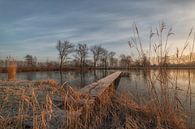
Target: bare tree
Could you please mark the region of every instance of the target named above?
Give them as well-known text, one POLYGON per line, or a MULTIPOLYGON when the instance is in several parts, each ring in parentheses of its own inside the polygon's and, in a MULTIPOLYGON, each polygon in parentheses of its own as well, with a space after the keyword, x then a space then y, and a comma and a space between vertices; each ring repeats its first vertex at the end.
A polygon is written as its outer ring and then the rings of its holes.
POLYGON ((126 56, 127 62, 127 67, 129 68, 132 64, 133 61, 131 56, 126 56))
POLYGON ((36 66, 37 62, 37 57, 35 55, 34 57, 31 55, 28 54, 24 57, 27 65, 28 66, 33 67, 31 66, 36 66))
POLYGON ((141 65, 141 61, 138 59, 137 59, 134 61, 134 65, 137 67, 141 65))
POLYGON ((107 50, 103 48, 102 51, 101 60, 104 67, 105 68, 107 68, 108 61, 109 53, 108 55, 108 50, 107 50))
POLYGON ((118 65, 118 58, 116 58, 114 57, 111 62, 111 64, 112 62, 111 67, 117 67, 118 65))
POLYGON ((95 64, 93 64, 95 68, 97 64, 97 62, 100 58, 100 57, 103 53, 103 48, 100 46, 94 45, 96 46, 92 46, 91 49, 90 49, 93 55, 93 62, 95 64))
POLYGON ((121 67, 129 68, 132 62, 132 60, 131 56, 127 56, 123 54, 121 55, 120 56, 120 63, 121 67))
POLYGON ((126 67, 126 56, 123 54, 121 54, 120 57, 120 67, 126 67))
POLYGON ((109 60, 110 66, 111 68, 114 64, 114 60, 115 61, 114 57, 116 53, 112 51, 108 53, 109 60))
POLYGON ((26 62, 27 66, 32 66, 33 64, 33 56, 31 55, 27 55, 24 57, 26 62))
POLYGON ((59 63, 60 69, 61 81, 62 83, 62 68, 65 62, 68 58, 68 56, 72 51, 73 53, 74 45, 67 41, 64 41, 63 43, 59 40, 57 44, 56 49, 58 50, 59 54, 59 61, 60 59, 59 63))
MULTIPOLYGON (((144 53, 141 60, 141 65, 144 66, 149 66, 150 64, 150 63, 146 55, 144 53)), ((162 59, 161 58, 161 60, 162 60, 162 59)), ((160 61, 160 63, 161 63, 161 62, 160 61)), ((162 62, 162 64, 163 64, 163 63, 162 62)))
POLYGON ((33 58, 33 65, 36 66, 37 66, 37 57, 35 55, 33 58))
POLYGON ((85 62, 87 57, 88 51, 88 49, 87 44, 78 44, 75 51, 76 53, 75 57, 79 60, 80 63, 80 67, 83 68, 83 66, 84 66, 86 62, 85 62))

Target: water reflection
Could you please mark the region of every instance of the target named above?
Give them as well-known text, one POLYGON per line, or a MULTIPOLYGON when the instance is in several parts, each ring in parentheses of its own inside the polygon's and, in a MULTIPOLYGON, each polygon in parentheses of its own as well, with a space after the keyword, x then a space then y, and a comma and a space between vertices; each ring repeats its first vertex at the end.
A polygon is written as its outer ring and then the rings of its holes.
MULTIPOLYGON (((77 88, 81 88, 88 84, 98 80, 102 78, 107 76, 109 74, 115 71, 80 71, 72 72, 74 71, 70 71, 68 72, 63 72, 62 75, 62 83, 65 82, 69 82, 72 86, 77 88)), ((59 72, 26 72, 22 73, 17 73, 17 80, 38 80, 53 79, 61 83, 61 77, 59 72)), ((1 73, 0 75, 0 79, 2 80, 6 80, 7 78, 7 74, 5 73, 1 73)))
POLYGON ((36 79, 36 74, 26 73, 26 80, 34 80, 35 77, 36 79))
MULTIPOLYGON (((63 77, 63 82, 66 81, 68 81, 75 86, 79 88, 81 88, 86 85, 99 79, 105 77, 109 74, 115 71, 111 70, 108 71, 104 70, 98 70, 96 71, 72 71, 64 72, 62 73, 63 77)), ((180 90, 187 91, 189 83, 189 79, 191 85, 192 93, 195 93, 195 70, 191 70, 190 73, 190 77, 189 75, 189 71, 187 70, 170 70, 168 71, 167 71, 163 78, 166 79, 167 82, 171 80, 174 84, 174 82, 177 78, 178 83, 177 85, 180 90)), ((137 70, 133 71, 126 71, 129 72, 129 76, 126 78, 128 81, 129 82, 125 84, 127 85, 131 85, 131 88, 136 85, 139 85, 139 89, 144 89, 144 85, 148 84, 147 83, 148 75, 150 75, 151 79, 155 80, 156 76, 158 75, 158 71, 156 70, 150 71, 137 70)), ((59 72, 26 72, 24 73, 17 73, 17 79, 20 80, 34 80, 53 79, 58 81, 59 82, 60 81, 60 77, 59 72)), ((0 79, 2 80, 6 80, 7 78, 7 74, 5 73, 1 73, 0 75, 0 79)), ((128 88, 124 86, 123 86, 123 88, 128 88)))
POLYGON ((128 71, 130 76, 122 78, 119 86, 118 91, 123 92, 127 92, 127 91, 136 98, 138 102, 140 102, 142 98, 147 99, 149 96, 148 92, 150 87, 148 87, 149 83, 153 83, 153 86, 155 86, 156 93, 160 100, 161 100, 164 94, 168 96, 171 97, 177 96, 179 100, 184 107, 186 111, 188 111, 190 115, 188 123, 193 127, 195 127, 195 70, 171 70, 163 71, 153 70, 151 71, 128 71))
MULTIPOLYGON (((129 71, 125 71, 129 73, 128 76, 124 77, 121 78, 118 89, 119 92, 124 92, 122 91, 128 92, 137 98, 138 98, 138 102, 141 101, 141 97, 147 98, 145 97, 147 97, 148 87, 147 88, 149 78, 152 78, 151 79, 156 87, 157 91, 160 92, 161 88, 164 86, 168 85, 168 91, 173 92, 173 96, 175 94, 179 94, 180 100, 185 104, 185 108, 190 110, 192 115, 190 121, 194 127, 195 125, 195 70, 169 70, 165 72, 159 76, 159 71, 155 70, 150 71, 136 70, 133 70, 129 71), (164 82, 159 82, 158 78, 164 82)), ((62 74, 63 80, 61 81, 68 81, 72 86, 77 88, 81 88, 106 76, 114 72, 116 72, 112 70, 99 70, 95 71, 73 71, 63 72, 62 74)), ((24 73, 17 73, 17 79, 20 80, 34 80, 53 79, 59 82, 60 82, 60 76, 59 72, 28 72, 24 73)), ((6 80, 7 76, 7 74, 3 73, 0 74, 0 79, 2 80, 6 80)))

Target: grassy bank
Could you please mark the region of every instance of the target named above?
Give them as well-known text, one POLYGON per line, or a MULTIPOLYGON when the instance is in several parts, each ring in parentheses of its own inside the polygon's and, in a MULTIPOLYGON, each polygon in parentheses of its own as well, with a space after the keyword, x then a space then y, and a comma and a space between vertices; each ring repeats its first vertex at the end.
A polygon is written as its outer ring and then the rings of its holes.
POLYGON ((12 128, 16 128, 23 129, 21 128, 48 129, 53 129, 57 128, 62 129, 92 129, 90 128, 98 129, 107 128, 105 129, 121 128, 130 129, 153 128, 161 128, 170 129, 174 128, 181 129, 187 129, 186 117, 184 112, 181 107, 176 108, 170 103, 166 102, 166 105, 164 105, 163 101, 158 103, 154 100, 152 101, 148 101, 144 104, 137 103, 135 97, 125 94, 115 94, 112 96, 104 96, 104 98, 99 101, 94 103, 94 98, 93 98, 87 94, 81 94, 78 89, 73 89, 69 86, 66 90, 51 79, 46 81, 31 81, 33 82, 26 81, 18 81, 12 82, 0 81, 0 110, 1 108, 0 117, 0 124, 2 129, 12 128))

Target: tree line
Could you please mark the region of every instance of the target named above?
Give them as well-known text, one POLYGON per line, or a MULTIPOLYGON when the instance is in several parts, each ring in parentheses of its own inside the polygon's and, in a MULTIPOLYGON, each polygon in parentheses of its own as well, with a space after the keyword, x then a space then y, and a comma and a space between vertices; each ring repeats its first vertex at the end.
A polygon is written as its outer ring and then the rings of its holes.
POLYGON ((112 51, 108 51, 105 47, 104 49, 101 45, 96 45, 89 47, 84 43, 79 43, 76 45, 74 45, 68 41, 65 41, 63 42, 59 40, 56 46, 56 49, 58 50, 59 58, 60 71, 64 65, 65 65, 71 54, 72 54, 74 59, 73 60, 74 64, 75 64, 81 68, 88 66, 96 68, 97 67, 101 67, 106 68, 111 67, 117 67, 128 68, 133 65, 138 66, 142 66, 149 65, 150 63, 146 56, 143 56, 143 58, 133 61, 132 57, 129 55, 121 54, 119 58, 116 58, 116 53, 112 51), (92 60, 88 59, 90 53, 91 57, 92 55, 92 60))
MULTIPOLYGON (((141 66, 148 63, 148 61, 146 57, 142 59, 138 60, 133 60, 131 56, 129 55, 122 54, 118 57, 116 57, 116 53, 114 51, 110 51, 100 45, 88 46, 87 44, 83 43, 74 44, 68 41, 63 41, 59 40, 56 45, 56 49, 58 52, 58 62, 50 60, 51 61, 47 60, 46 62, 38 62, 38 60, 36 56, 31 56, 33 55, 28 54, 24 57, 24 61, 17 61, 17 64, 19 68, 45 68, 43 67, 52 68, 58 68, 61 72, 63 68, 68 67, 76 67, 81 69, 85 67, 98 68, 105 68, 103 69, 110 68, 128 68, 134 65, 137 66, 141 66)), ((4 60, 6 61, 0 61, 0 64, 4 64, 8 59, 4 60)))
MULTIPOLYGON (((89 53, 91 53, 93 62, 92 60, 93 67, 97 67, 98 63, 99 63, 101 67, 107 68, 109 63, 109 67, 110 66, 114 65, 116 58, 114 57, 116 54, 115 52, 111 51, 110 52, 106 49, 99 45, 95 45, 89 48, 86 43, 80 44, 82 43, 77 44, 76 46, 71 43, 68 41, 63 41, 65 42, 59 41, 58 42, 56 46, 57 51, 58 50, 60 66, 60 69, 62 69, 63 65, 65 65, 70 56, 68 55, 72 54, 74 58, 74 60, 72 61, 76 62, 77 65, 82 68, 90 65, 87 62, 87 58, 89 57, 89 53)), ((89 63, 89 60, 88 61, 89 63)))

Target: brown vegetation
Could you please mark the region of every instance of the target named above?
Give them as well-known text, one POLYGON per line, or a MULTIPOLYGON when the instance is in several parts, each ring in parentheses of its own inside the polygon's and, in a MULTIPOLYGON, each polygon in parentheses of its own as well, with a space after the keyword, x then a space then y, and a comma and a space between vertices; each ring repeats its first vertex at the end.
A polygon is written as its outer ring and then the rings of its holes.
POLYGON ((77 90, 70 87, 66 90, 54 81, 48 80, 49 81, 33 82, 1 82, 0 103, 0 124, 2 129, 12 128, 16 128, 23 129, 21 128, 50 129, 60 128, 62 129, 66 128, 67 129, 99 129, 104 128, 108 129, 119 128, 133 129, 146 128, 158 128, 173 129, 171 128, 183 129, 187 128, 186 122, 186 118, 181 108, 177 108, 167 103, 163 109, 161 104, 157 104, 156 101, 148 101, 147 104, 139 104, 134 101, 134 97, 126 94, 116 94, 113 96, 107 95, 100 99, 100 101, 94 101, 94 98, 86 94, 81 93, 77 90))

